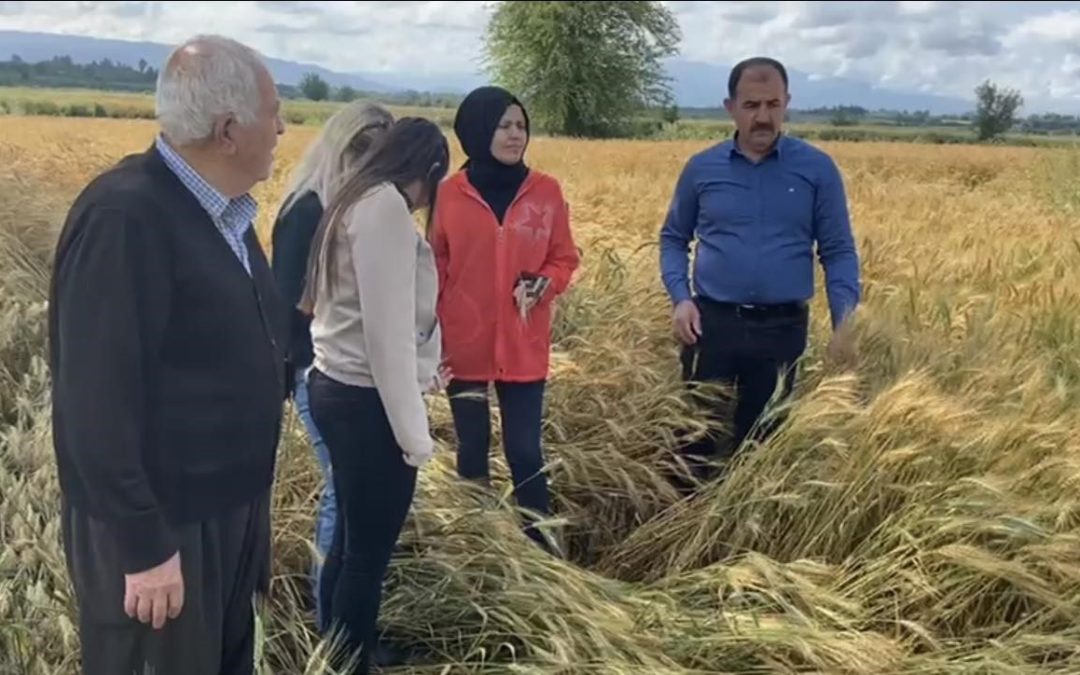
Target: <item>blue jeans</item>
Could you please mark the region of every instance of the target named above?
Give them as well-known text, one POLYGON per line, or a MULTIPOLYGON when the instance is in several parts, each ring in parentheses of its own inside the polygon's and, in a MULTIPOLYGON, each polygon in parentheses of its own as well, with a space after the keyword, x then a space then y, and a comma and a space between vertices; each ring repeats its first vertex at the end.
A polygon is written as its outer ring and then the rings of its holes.
POLYGON ((300 370, 296 374, 294 401, 313 447, 321 469, 324 487, 319 502, 316 521, 315 545, 320 557, 313 564, 311 572, 315 587, 317 623, 320 627, 324 624, 324 609, 322 605, 320 589, 321 567, 319 560, 325 560, 331 546, 337 514, 337 506, 328 448, 314 422, 310 406, 306 371, 300 370))

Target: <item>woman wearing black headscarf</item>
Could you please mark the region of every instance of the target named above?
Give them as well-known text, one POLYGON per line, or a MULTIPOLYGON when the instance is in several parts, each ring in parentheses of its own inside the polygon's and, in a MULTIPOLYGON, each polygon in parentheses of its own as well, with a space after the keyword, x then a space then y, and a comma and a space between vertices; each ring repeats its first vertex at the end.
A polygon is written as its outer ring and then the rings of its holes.
MULTIPOLYGON (((531 134, 525 105, 504 89, 484 86, 467 95, 458 110, 453 128, 468 159, 461 169, 441 185, 433 221, 432 241, 440 276, 439 312, 446 363, 454 378, 448 388, 458 441, 458 474, 464 478, 486 481, 489 475, 490 419, 488 391, 493 384, 501 412, 504 451, 511 470, 518 505, 533 515, 547 515, 550 509, 541 438, 544 393, 549 369, 553 301, 567 289, 580 260, 570 229, 568 206, 557 179, 524 164, 524 154, 531 134)), ((541 544, 546 541, 532 525, 525 531, 541 544)))

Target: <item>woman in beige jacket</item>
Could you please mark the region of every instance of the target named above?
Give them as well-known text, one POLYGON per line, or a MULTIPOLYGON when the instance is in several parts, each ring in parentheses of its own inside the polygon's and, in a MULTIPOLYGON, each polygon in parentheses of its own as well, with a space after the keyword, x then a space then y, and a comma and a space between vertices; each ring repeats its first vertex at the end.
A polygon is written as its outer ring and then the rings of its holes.
POLYGON ((314 313, 311 327, 314 361, 308 385, 313 418, 328 446, 339 508, 334 540, 323 569, 320 588, 331 631, 341 631, 348 656, 359 654, 357 673, 367 673, 374 645, 383 576, 413 499, 418 469, 432 456, 433 446, 423 394, 440 385, 441 337, 436 315, 437 269, 427 237, 418 232, 411 212, 433 206, 438 185, 448 170, 448 142, 435 124, 419 118, 403 118, 378 139, 356 175, 345 184, 326 210, 314 237, 301 310, 314 313))

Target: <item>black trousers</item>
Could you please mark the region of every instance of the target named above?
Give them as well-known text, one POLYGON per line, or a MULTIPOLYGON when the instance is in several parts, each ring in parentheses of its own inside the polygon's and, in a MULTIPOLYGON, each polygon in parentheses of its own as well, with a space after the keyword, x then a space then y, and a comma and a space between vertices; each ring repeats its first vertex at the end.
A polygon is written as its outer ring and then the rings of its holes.
POLYGON ((338 507, 334 537, 321 574, 320 592, 329 631, 340 632, 347 658, 358 656, 358 666, 351 672, 367 674, 377 641, 376 624, 381 604, 383 582, 394 548, 411 506, 416 486, 417 470, 406 464, 377 390, 373 388, 354 387, 336 381, 313 369, 309 384, 309 395, 313 418, 328 448, 338 507))
POLYGON ((62 535, 68 568, 78 601, 83 674, 88 675, 187 675, 195 673, 214 675, 247 675, 254 672, 254 593, 268 589, 270 557, 270 492, 256 500, 209 520, 184 526, 179 529, 181 566, 184 585, 184 604, 178 618, 168 620, 160 632, 124 614, 125 581, 116 552, 115 539, 106 525, 64 502, 62 506, 62 535))
MULTIPOLYGON (((776 425, 761 422, 761 415, 779 385, 782 398, 790 395, 795 383, 797 361, 805 351, 808 337, 808 308, 803 304, 751 308, 713 302, 700 297, 695 299, 701 315, 702 333, 696 345, 684 348, 682 352, 683 377, 692 387, 698 383, 722 383, 734 388, 735 402, 733 429, 733 444, 725 453, 716 438, 706 438, 686 449, 692 457, 712 458, 718 455, 731 456, 746 439, 759 440, 766 438, 776 425)), ((705 413, 717 420, 721 410, 714 408, 705 413)))
MULTIPOLYGON (((542 426, 543 405, 546 381, 524 383, 508 382, 496 382, 494 386, 500 405, 504 452, 511 471, 515 498, 521 508, 546 516, 550 511, 547 477, 543 471, 542 426)), ((447 388, 458 441, 457 469, 462 478, 483 480, 489 478, 489 457, 491 437, 488 383, 455 380, 447 388)), ((544 543, 542 536, 532 526, 526 526, 526 533, 536 541, 544 543)))

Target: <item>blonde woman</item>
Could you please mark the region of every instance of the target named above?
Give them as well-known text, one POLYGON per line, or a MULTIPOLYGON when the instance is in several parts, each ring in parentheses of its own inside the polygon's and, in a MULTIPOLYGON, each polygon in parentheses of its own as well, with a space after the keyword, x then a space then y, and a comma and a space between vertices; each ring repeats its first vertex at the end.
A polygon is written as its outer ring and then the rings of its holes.
POLYGON ((325 609, 319 599, 320 560, 324 560, 329 551, 337 515, 336 500, 328 450, 311 416, 307 388, 307 374, 314 359, 310 331, 311 318, 297 308, 305 281, 305 274, 312 238, 322 217, 325 206, 329 204, 338 188, 354 176, 360 163, 374 140, 393 124, 393 116, 376 104, 354 102, 343 108, 330 118, 293 173, 273 230, 272 266, 277 283, 288 305, 292 310, 289 362, 293 380, 293 399, 313 446, 322 471, 324 486, 317 512, 315 543, 319 555, 312 569, 317 619, 320 630, 324 629, 325 609))

